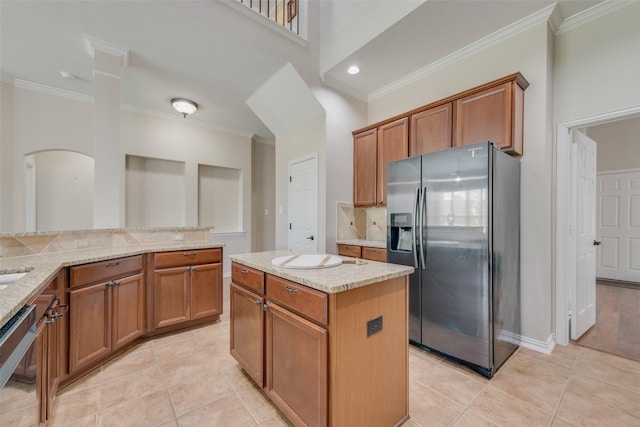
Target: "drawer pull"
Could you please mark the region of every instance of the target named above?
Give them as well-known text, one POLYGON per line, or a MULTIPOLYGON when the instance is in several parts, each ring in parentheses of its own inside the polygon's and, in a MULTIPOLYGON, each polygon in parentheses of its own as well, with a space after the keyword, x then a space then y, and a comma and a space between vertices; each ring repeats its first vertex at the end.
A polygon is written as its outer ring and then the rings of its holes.
POLYGON ((183 254, 185 255, 183 256, 195 256, 198 254, 194 252, 187 252, 183 254))
POLYGON ((298 294, 298 290, 293 288, 288 287, 290 286, 285 286, 285 290, 290 293, 293 294, 298 294))
POLYGON ((106 267, 109 268, 118 266, 121 263, 119 262, 112 262, 114 263, 110 263, 106 264, 106 267))
POLYGON ((240 272, 243 274, 248 274, 249 272, 249 271, 245 269, 241 269, 240 272))
POLYGON ((258 306, 260 306, 262 302, 262 301, 258 299, 258 300, 255 301, 255 304, 258 306))

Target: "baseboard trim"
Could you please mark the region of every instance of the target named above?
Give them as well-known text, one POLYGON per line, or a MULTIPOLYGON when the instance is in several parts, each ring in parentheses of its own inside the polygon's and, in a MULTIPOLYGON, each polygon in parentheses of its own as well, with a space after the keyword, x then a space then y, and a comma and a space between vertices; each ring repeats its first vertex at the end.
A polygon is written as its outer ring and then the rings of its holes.
POLYGON ((554 335, 551 334, 546 341, 542 341, 528 337, 520 336, 520 343, 521 347, 540 352, 546 354, 550 355, 552 352, 556 344, 554 335))

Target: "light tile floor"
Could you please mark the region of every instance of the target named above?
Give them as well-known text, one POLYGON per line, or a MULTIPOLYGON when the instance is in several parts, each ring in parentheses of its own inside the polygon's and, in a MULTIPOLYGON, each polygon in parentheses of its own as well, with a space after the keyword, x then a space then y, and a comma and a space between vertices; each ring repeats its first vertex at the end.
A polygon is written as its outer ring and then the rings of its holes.
MULTIPOLYGON (((448 361, 410 346, 410 419, 404 426, 640 426, 640 363, 575 345, 565 347, 558 345, 551 356, 524 349, 518 350, 491 380, 448 361)), ((220 323, 146 341, 60 391, 54 407, 54 416, 47 426, 182 426, 289 426, 282 415, 240 369, 229 353, 229 322, 226 313, 220 323)))

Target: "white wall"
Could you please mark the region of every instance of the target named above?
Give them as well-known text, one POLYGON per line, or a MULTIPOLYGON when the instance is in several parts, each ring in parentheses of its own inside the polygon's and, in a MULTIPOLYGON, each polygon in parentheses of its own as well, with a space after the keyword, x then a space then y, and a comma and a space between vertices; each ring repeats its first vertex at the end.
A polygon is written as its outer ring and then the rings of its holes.
POLYGON ((35 166, 36 230, 80 230, 93 228, 93 206, 94 190, 93 186, 94 168, 94 159, 83 154, 67 151, 53 150, 36 153, 32 156, 35 166))
POLYGON ((289 162, 313 153, 318 153, 318 252, 323 253, 326 249, 326 173, 325 114, 320 115, 308 121, 303 124, 276 135, 275 163, 276 167, 276 249, 288 249, 288 184, 289 162))
POLYGON ((352 131, 365 126, 366 122, 366 103, 328 88, 324 87, 317 87, 312 89, 315 96, 322 105, 326 112, 325 118, 326 172, 326 203, 325 207, 326 215, 326 253, 337 253, 337 202, 353 202, 353 144, 352 131))
POLYGON ((198 189, 199 193, 198 202, 198 225, 212 227, 218 232, 234 232, 243 230, 242 221, 243 214, 242 207, 242 201, 243 175, 241 170, 233 168, 225 168, 200 164, 198 170, 198 189))
POLYGON ((254 141, 252 147, 252 208, 253 212, 252 217, 252 239, 251 250, 255 252, 271 250, 275 250, 276 240, 275 220, 276 216, 275 199, 275 146, 254 141))
POLYGON ((635 169, 640 168, 640 117, 628 119, 600 125, 587 128, 585 133, 591 138, 597 142, 597 171, 605 171, 629 169, 635 169))
POLYGON ((515 72, 520 71, 531 85, 525 92, 524 154, 521 160, 521 221, 522 335, 535 345, 544 345, 552 334, 552 292, 551 247, 552 153, 551 126, 548 108, 550 104, 549 47, 549 35, 546 22, 529 29, 443 68, 437 70, 410 84, 374 100, 368 104, 368 122, 373 123, 515 72))

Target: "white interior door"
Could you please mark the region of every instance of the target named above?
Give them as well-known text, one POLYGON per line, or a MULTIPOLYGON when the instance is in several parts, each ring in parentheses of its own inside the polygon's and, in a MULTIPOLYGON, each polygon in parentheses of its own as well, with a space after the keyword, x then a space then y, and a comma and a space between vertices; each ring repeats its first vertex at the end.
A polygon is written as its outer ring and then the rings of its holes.
POLYGON ((574 313, 571 325, 571 339, 577 339, 595 324, 596 316, 595 285, 596 261, 595 251, 596 237, 595 233, 596 219, 596 143, 581 132, 573 130, 572 135, 574 145, 575 185, 575 204, 576 253, 577 259, 574 313))
POLYGON ((318 167, 317 154, 293 161, 289 165, 289 250, 304 252, 317 252, 318 208, 318 167))
POLYGON ((597 277, 613 280, 640 282, 640 170, 633 171, 617 171, 599 173, 597 179, 597 235, 602 243, 598 250, 598 259, 596 272, 597 277))

